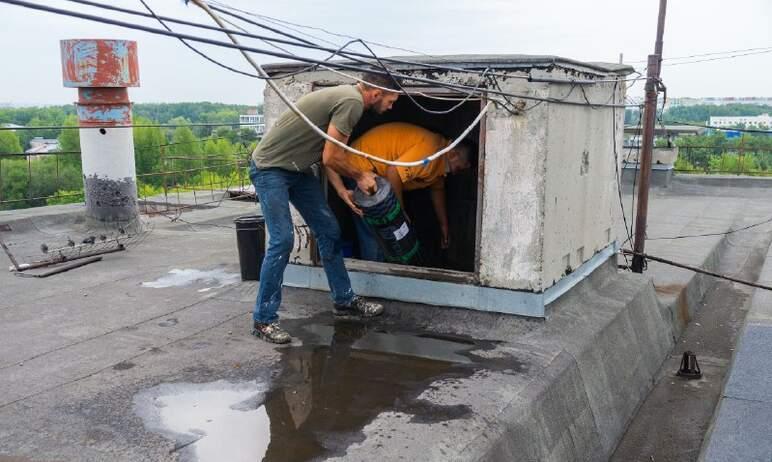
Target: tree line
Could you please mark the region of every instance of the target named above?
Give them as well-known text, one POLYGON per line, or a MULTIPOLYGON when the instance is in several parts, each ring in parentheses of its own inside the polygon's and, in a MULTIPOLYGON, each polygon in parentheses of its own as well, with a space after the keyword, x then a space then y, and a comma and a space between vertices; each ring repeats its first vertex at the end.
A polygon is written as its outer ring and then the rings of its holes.
MULTIPOLYGON (((134 127, 133 132, 135 160, 140 197, 156 196, 170 189, 189 189, 201 186, 220 188, 238 183, 236 161, 245 161, 257 142, 257 132, 248 128, 233 128, 227 125, 238 121, 238 115, 246 110, 246 106, 225 105, 210 103, 178 103, 174 104, 136 104, 133 109, 135 125, 175 124, 179 127, 134 127), (224 123, 221 127, 191 127, 192 123, 224 123), (147 117, 142 114, 154 114, 156 118, 147 117)), ((35 136, 58 139, 61 154, 30 157, 18 156, 0 156, 0 203, 0 210, 83 201, 79 130, 75 129, 0 131, 0 154, 19 154, 29 147, 29 140, 35 136)), ((0 123, 10 123, 27 126, 77 126, 77 117, 69 106, 59 107, 6 109, 0 110, 0 123)))
MULTIPOLYGON (((665 121, 676 121, 703 124, 709 121, 711 116, 717 117, 724 116, 756 116, 767 113, 772 115, 772 106, 766 105, 742 104, 729 104, 725 105, 703 105, 670 107, 662 114, 661 119, 665 121)), ((637 109, 626 109, 625 114, 625 125, 637 125, 640 117, 640 111, 637 109)))

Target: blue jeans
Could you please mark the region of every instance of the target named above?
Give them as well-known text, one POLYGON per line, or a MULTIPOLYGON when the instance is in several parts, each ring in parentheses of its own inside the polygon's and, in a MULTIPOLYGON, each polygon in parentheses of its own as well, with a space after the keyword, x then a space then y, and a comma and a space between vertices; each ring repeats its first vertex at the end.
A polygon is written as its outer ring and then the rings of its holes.
POLYGON ((294 242, 293 225, 289 206, 290 202, 298 210, 315 237, 334 303, 341 305, 350 305, 354 295, 344 263, 341 248, 341 232, 336 219, 326 201, 317 178, 307 173, 289 171, 277 168, 258 169, 250 162, 249 174, 260 202, 269 237, 268 245, 260 274, 260 281, 253 318, 256 322, 271 323, 278 320, 278 310, 281 303, 281 293, 284 274, 294 242))
MULTIPOLYGON (((382 250, 371 227, 366 223, 362 217, 352 212, 352 215, 360 251, 360 259, 368 261, 381 262, 385 261, 384 255, 382 250)), ((343 176, 342 180, 347 189, 353 190, 357 187, 355 181, 343 176)))

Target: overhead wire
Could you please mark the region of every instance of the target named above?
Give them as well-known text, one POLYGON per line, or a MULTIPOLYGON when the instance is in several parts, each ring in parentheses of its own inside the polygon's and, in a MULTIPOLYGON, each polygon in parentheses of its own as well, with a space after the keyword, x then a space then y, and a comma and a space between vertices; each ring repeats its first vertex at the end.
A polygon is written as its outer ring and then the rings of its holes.
MULTIPOLYGON (((229 32, 233 34, 257 39, 271 44, 275 42, 293 46, 308 48, 340 54, 348 59, 355 60, 352 56, 363 58, 372 58, 368 54, 355 52, 350 50, 343 52, 347 47, 343 45, 340 50, 324 47, 286 32, 246 18, 232 12, 236 11, 253 16, 260 16, 253 13, 245 12, 236 8, 227 6, 220 2, 208 2, 222 7, 213 7, 214 10, 283 36, 285 39, 253 34, 242 29, 241 31, 227 29, 223 27, 217 27, 166 16, 157 15, 88 0, 66 0, 70 2, 109 10, 127 14, 157 19, 166 22, 172 22, 182 25, 220 32, 229 32)), ((484 71, 454 66, 444 66, 432 63, 425 63, 396 58, 379 57, 380 61, 422 67, 434 70, 442 70, 476 74, 480 75, 484 71)), ((592 83, 611 82, 619 80, 640 80, 639 78, 623 79, 596 79, 591 81, 592 83)), ((497 73, 500 77, 529 79, 529 76, 497 73)), ((368 42, 362 39, 351 37, 352 42, 361 42, 366 48, 368 42)), ((446 62, 451 62, 440 56, 425 55, 431 58, 446 62)), ((368 62, 357 61, 363 64, 373 64, 368 62)), ((285 52, 287 49, 277 48, 285 52)), ((334 42, 329 42, 338 47, 334 42)))
MULTIPOLYGON (((285 53, 274 52, 268 50, 231 43, 188 34, 184 34, 111 19, 28 2, 21 0, 0 0, 0 3, 4 3, 66 16, 76 17, 82 19, 138 30, 158 35, 163 35, 176 38, 182 38, 227 48, 240 50, 242 53, 247 51, 282 58, 292 59, 303 62, 325 64, 321 61, 306 57, 289 55, 285 53)), ((473 90, 475 87, 421 77, 394 73, 394 75, 405 80, 420 82, 455 90, 473 90)), ((526 95, 508 93, 504 92, 505 95, 517 98, 535 100, 542 100, 559 104, 585 106, 585 103, 568 101, 562 102, 547 98, 542 98, 526 95)), ((361 72, 365 69, 352 64, 341 62, 327 63, 342 69, 347 69, 361 72)), ((389 75, 384 72, 374 68, 367 71, 382 75, 389 75)), ((485 89, 485 93, 499 94, 496 90, 485 89)), ((267 74, 260 77, 265 78, 267 74)), ((607 105, 597 104, 606 107, 607 105)))
POLYGON ((645 259, 692 271, 698 273, 708 275, 720 279, 726 280, 744 285, 762 289, 772 291, 772 286, 762 284, 733 277, 728 275, 706 270, 702 268, 684 264, 660 257, 644 253, 640 253, 627 249, 621 249, 620 252, 629 255, 639 255, 645 259))
MULTIPOLYGON (((327 134, 315 124, 301 111, 297 107, 281 90, 272 80, 266 81, 271 88, 279 97, 305 124, 324 139, 345 150, 375 162, 379 162, 387 165, 409 167, 423 165, 427 165, 432 161, 449 152, 457 146, 480 121, 485 113, 488 111, 492 103, 488 102, 472 123, 452 142, 444 148, 433 154, 428 156, 422 160, 413 162, 393 161, 386 160, 358 150, 351 147, 327 134)), ((222 21, 216 13, 212 11, 206 3, 201 0, 190 0, 195 4, 201 8, 212 17, 215 22, 222 26, 222 21)), ((249 63, 255 68, 260 75, 267 75, 265 71, 260 64, 256 62, 244 50, 240 50, 242 54, 249 63)), ((235 45, 238 43, 237 39, 230 34, 226 34, 235 45)))
MULTIPOLYGON (((772 46, 767 46, 763 47, 759 47, 715 52, 702 53, 676 57, 664 57, 660 60, 666 61, 668 60, 672 60, 689 59, 699 57, 721 55, 736 53, 756 51, 763 50, 772 50, 772 46)), ((636 61, 629 61, 629 63, 645 63, 649 60, 638 60, 636 61)))
MULTIPOLYGON (((612 109, 612 139, 614 158, 614 168, 616 179, 619 203, 626 233, 628 238, 626 242, 633 240, 629 230, 623 200, 620 173, 620 166, 618 153, 616 132, 617 134, 617 116, 616 109, 612 109)), ((616 97, 617 85, 619 84, 615 82, 613 92, 614 98, 616 97)), ((623 256, 628 267, 630 263, 626 255, 623 256)))
MULTIPOLYGON (((133 128, 167 128, 190 127, 217 127, 240 126, 252 126, 256 124, 252 122, 229 122, 225 123, 197 123, 175 124, 132 124, 110 125, 92 125, 86 126, 70 125, 48 126, 34 126, 12 127, 0 127, 0 131, 15 131, 44 130, 86 129, 133 128)), ((4 0, 0 0, 1 4, 4 0)))
POLYGON ((738 232, 754 228, 765 224, 772 223, 772 218, 736 229, 730 229, 730 231, 699 234, 692 234, 671 236, 648 238, 646 238, 647 241, 664 240, 677 240, 681 239, 702 237, 721 236, 729 235, 738 232))
MULTIPOLYGON (((425 112, 437 115, 447 114, 452 112, 461 107, 475 95, 473 91, 468 92, 466 97, 450 108, 445 110, 435 110, 427 108, 418 102, 399 82, 399 80, 392 76, 390 71, 372 49, 362 39, 352 39, 332 53, 325 61, 342 52, 343 49, 354 43, 360 43, 367 49, 383 70, 390 75, 393 82, 398 86, 399 92, 404 94, 419 108, 425 112)), ((343 73, 327 66, 315 64, 299 71, 279 76, 278 78, 285 78, 289 76, 308 71, 319 67, 370 86, 373 86, 390 92, 395 90, 388 88, 379 86, 354 76, 343 73)), ((168 31, 173 32, 164 22, 148 5, 144 0, 139 0, 145 7, 168 31)), ((283 52, 294 55, 294 53, 265 39, 259 39, 263 42, 283 52)), ((245 33, 248 33, 245 29, 224 18, 220 18, 225 22, 245 33)), ((190 45, 185 40, 180 39, 184 44, 200 55, 209 58, 204 54, 190 45)), ((209 60, 230 70, 231 68, 213 60, 209 60)), ((479 90, 482 84, 482 80, 475 88, 475 91, 479 90)), ((489 69, 486 69, 482 74, 483 80, 489 69)), ((423 96, 431 98, 430 96, 422 94, 423 96)))
MULTIPOLYGON (((453 65, 454 62, 441 55, 434 55, 423 52, 401 47, 390 45, 330 31, 323 28, 301 24, 284 20, 266 15, 248 11, 227 5, 222 2, 209 0, 209 4, 219 5, 220 7, 235 11, 251 16, 268 21, 276 25, 283 25, 283 27, 317 40, 323 41, 329 44, 336 45, 336 43, 315 35, 302 32, 289 26, 299 27, 319 31, 330 35, 348 39, 361 40, 366 44, 377 46, 382 48, 405 52, 416 55, 448 63, 453 65)), ((595 79, 592 81, 597 83, 604 82, 639 80, 643 80, 646 78, 640 78, 626 79, 595 79)), ((473 70, 456 67, 444 70, 452 70, 460 72, 473 73, 479 74, 482 72, 473 70)), ((512 78, 529 78, 524 76, 514 76, 510 74, 500 74, 499 72, 498 76, 512 78)), ((398 61, 407 64, 411 64, 415 65, 419 64, 428 65, 425 63, 420 63, 404 61, 398 61)))
POLYGON ((763 54, 772 53, 772 49, 764 51, 754 52, 718 57, 703 59, 691 61, 686 61, 674 63, 667 63, 661 64, 664 66, 675 66, 687 64, 691 64, 707 62, 722 60, 755 55, 763 54))

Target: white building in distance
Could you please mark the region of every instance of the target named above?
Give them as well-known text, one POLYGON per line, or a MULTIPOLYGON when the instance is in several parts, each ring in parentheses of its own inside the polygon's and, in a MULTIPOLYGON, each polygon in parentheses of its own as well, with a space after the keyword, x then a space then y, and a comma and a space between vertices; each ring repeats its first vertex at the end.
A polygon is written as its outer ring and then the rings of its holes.
POLYGON ((668 107, 678 107, 680 106, 687 107, 699 105, 714 105, 719 106, 733 104, 772 105, 772 97, 704 97, 700 98, 690 97, 683 97, 679 98, 668 98, 668 107))
POLYGON ((769 129, 772 125, 772 117, 766 113, 758 116, 710 116, 709 125, 711 126, 723 128, 731 128, 741 124, 747 128, 762 129, 769 129))
POLYGON ((239 123, 242 124, 240 128, 250 128, 256 131, 257 134, 261 136, 265 133, 265 126, 264 117, 262 114, 258 114, 256 110, 252 110, 247 113, 239 116, 239 123))

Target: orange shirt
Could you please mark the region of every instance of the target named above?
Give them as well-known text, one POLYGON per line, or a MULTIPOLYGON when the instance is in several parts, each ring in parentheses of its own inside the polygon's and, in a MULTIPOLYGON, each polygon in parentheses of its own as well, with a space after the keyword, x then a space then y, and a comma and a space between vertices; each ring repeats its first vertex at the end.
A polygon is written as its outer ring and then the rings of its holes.
MULTIPOLYGON (((399 122, 393 122, 376 126, 350 144, 353 148, 387 160, 407 162, 419 161, 440 150, 448 145, 448 141, 440 135, 415 125, 399 122)), ((396 167, 403 184, 404 190, 411 190, 429 187, 436 188, 443 188, 446 171, 446 161, 444 156, 431 162, 427 165, 421 165, 414 167, 396 167)), ((357 169, 363 171, 373 171, 380 176, 386 177, 387 165, 379 162, 371 161, 355 154, 349 153, 349 162, 357 169)))

